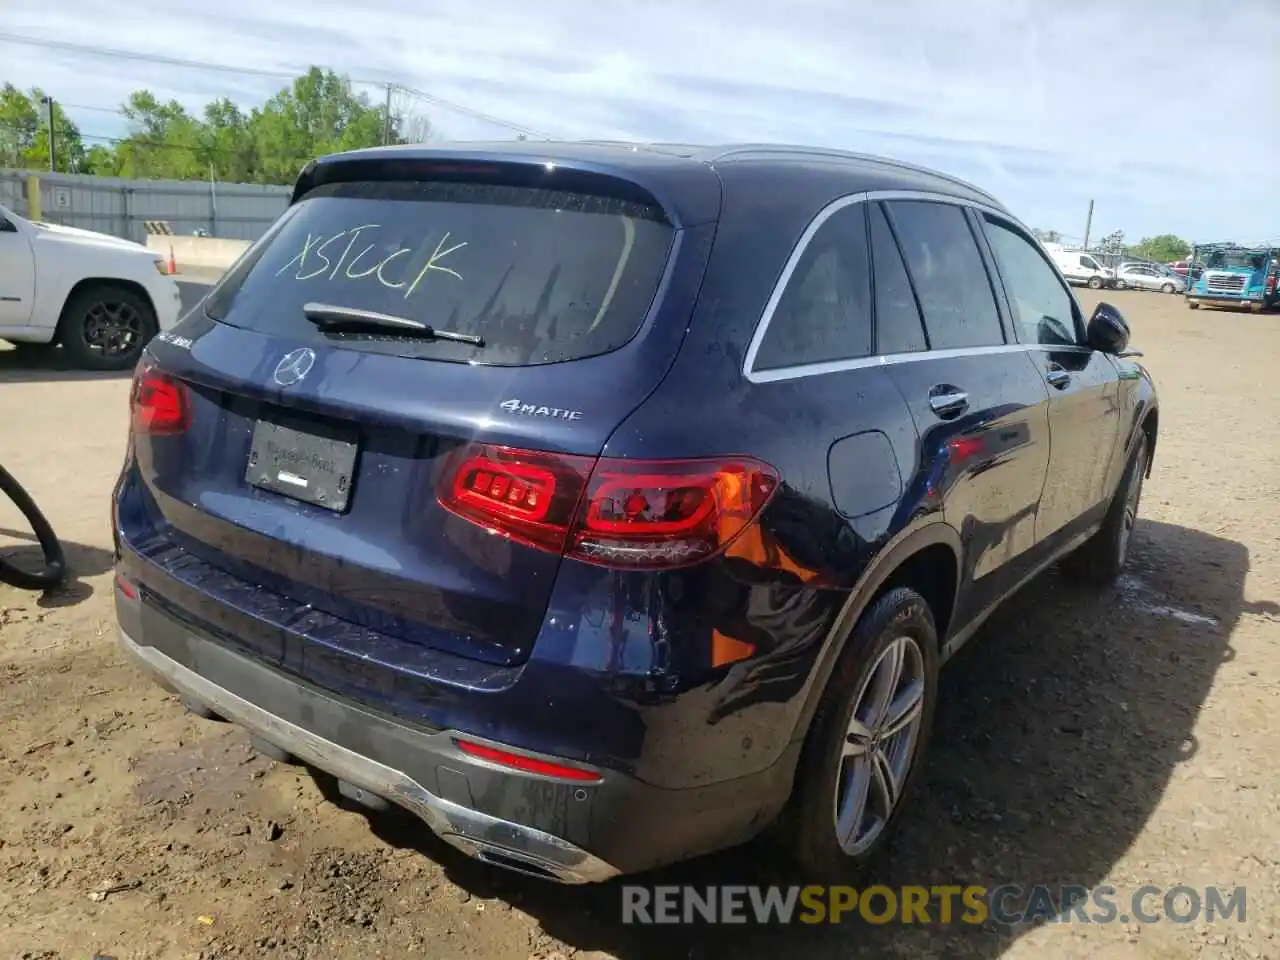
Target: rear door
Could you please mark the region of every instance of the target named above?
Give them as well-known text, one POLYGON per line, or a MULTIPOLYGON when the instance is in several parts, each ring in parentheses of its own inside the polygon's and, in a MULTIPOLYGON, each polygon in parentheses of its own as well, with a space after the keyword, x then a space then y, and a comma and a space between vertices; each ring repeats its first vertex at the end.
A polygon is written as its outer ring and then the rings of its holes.
POLYGON ((1032 348, 1031 357, 1048 387, 1052 456, 1037 519, 1037 540, 1070 536, 1078 527, 1096 519, 1109 493, 1106 487, 1120 423, 1118 376, 1111 358, 1085 345, 1084 321, 1077 303, 1030 237, 1011 221, 988 214, 981 221, 1006 291, 1019 340, 1032 348))
MULTIPOLYGON (((660 381, 678 349, 705 260, 712 225, 673 230, 656 204, 612 196, 597 177, 592 194, 484 183, 369 180, 327 184, 296 203, 209 297, 204 310, 152 345, 163 369, 187 385, 190 421, 182 435, 140 438, 137 456, 151 501, 154 536, 221 572, 219 603, 240 603, 243 590, 277 597, 281 623, 305 620, 316 610, 387 638, 503 664, 526 658, 542 619, 561 556, 554 542, 565 495, 616 426, 660 381), (324 326, 325 316, 359 317, 355 310, 472 339, 434 339, 410 329, 352 323, 324 326), (523 533, 495 536, 482 520, 498 511, 523 533), (529 450, 552 454, 555 464, 525 455, 529 450)), ((407 659, 402 647, 383 645, 381 656, 407 659)), ((331 631, 339 647, 359 631, 331 631)), ((366 637, 361 650, 380 649, 366 637)))
POLYGON ((894 303, 894 324, 881 320, 888 312, 879 306, 876 320, 883 336, 893 329, 901 352, 889 355, 887 368, 913 413, 921 439, 921 461, 928 465, 930 486, 942 500, 945 520, 959 531, 965 547, 962 581, 974 588, 964 590, 965 604, 955 613, 957 630, 1019 579, 1035 543, 1036 511, 1049 460, 1046 384, 1023 350, 1007 336, 991 279, 964 207, 940 201, 893 200, 873 208, 871 231, 878 307, 886 297, 894 303), (922 321, 922 335, 912 332, 911 312, 922 321))

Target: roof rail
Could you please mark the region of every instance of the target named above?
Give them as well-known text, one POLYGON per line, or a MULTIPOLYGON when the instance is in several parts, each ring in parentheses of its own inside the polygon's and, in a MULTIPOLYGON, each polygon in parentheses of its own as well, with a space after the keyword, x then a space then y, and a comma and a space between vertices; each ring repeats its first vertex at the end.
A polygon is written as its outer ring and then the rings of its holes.
POLYGON ((712 162, 729 158, 768 154, 817 157, 878 163, 902 170, 926 174, 970 191, 1003 210, 1003 204, 990 192, 972 183, 935 169, 882 156, 838 149, 797 145, 762 143, 750 143, 727 145, 714 154, 715 146, 638 140, 594 139, 571 141, 585 145, 611 146, 656 149, 674 149, 705 150, 712 162))
POLYGON ((969 190, 988 200, 997 207, 1003 207, 999 200, 988 191, 962 179, 935 169, 878 155, 829 148, 775 144, 742 144, 728 147, 715 159, 723 159, 728 157, 770 153, 790 154, 798 156, 815 156, 839 159, 875 162, 900 169, 929 175, 969 190))

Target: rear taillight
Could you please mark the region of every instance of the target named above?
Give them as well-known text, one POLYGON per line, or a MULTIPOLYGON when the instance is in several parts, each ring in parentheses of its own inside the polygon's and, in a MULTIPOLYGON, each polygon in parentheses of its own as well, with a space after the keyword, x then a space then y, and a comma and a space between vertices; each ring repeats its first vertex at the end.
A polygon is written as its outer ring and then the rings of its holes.
POLYGON ((442 505, 464 518, 527 544, 555 552, 562 551, 582 492, 594 463, 594 458, 562 456, 488 445, 471 445, 459 449, 445 472, 439 495, 442 505))
POLYGON ((721 460, 660 461, 655 462, 601 459, 594 470, 567 545, 566 554, 588 561, 611 566, 656 568, 691 564, 722 551, 755 520, 777 487, 778 477, 771 467, 746 457, 721 460))
POLYGON ((189 423, 189 404, 185 387, 180 381, 161 371, 149 360, 144 359, 136 369, 131 392, 131 421, 134 435, 156 435, 177 434, 185 431, 189 423))
POLYGON ((651 461, 569 456, 474 444, 460 449, 446 468, 439 491, 440 502, 447 509, 494 532, 536 547, 605 566, 647 569, 670 568, 694 563, 721 552, 756 519, 778 485, 778 476, 770 466, 748 457, 689 460, 651 461))

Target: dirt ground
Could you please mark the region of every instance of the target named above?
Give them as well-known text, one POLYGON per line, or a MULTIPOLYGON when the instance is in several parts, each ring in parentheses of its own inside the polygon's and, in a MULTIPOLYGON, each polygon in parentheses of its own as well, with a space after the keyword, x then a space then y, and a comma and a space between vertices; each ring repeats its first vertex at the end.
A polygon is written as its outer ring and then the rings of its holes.
MULTIPOLYGON (((258 759, 241 731, 186 716, 177 702, 128 666, 114 644, 107 505, 125 439, 127 380, 21 367, 12 353, 0 353, 0 460, 30 489, 65 541, 75 579, 45 598, 0 585, 0 958, 421 957, 530 958, 764 956, 863 957, 1280 957, 1280 450, 1272 417, 1280 400, 1280 317, 1188 311, 1179 297, 1112 292, 1162 389, 1161 435, 1154 474, 1147 487, 1130 571, 1117 589, 1094 594, 1048 574, 1021 592, 946 671, 933 751, 884 880, 890 883, 1021 883, 1247 887, 1245 923, 1049 924, 1025 928, 847 924, 807 929, 652 929, 621 926, 619 887, 563 888, 499 873, 454 854, 404 815, 366 815, 336 804, 333 786, 303 770, 258 759)), ((643 878, 678 883, 769 883, 775 867, 758 844, 643 878)), ((20 517, 0 503, 0 550, 29 554, 20 517)))

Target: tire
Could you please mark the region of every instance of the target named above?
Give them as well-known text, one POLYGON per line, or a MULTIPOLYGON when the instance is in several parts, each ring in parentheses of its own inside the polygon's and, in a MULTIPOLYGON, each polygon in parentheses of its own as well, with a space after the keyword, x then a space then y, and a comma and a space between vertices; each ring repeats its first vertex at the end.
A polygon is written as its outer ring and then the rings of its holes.
POLYGON ((846 643, 816 711, 797 770, 796 787, 781 821, 779 834, 805 876, 832 880, 856 877, 868 872, 884 853, 925 756, 937 697, 938 641, 932 612, 924 599, 912 589, 899 587, 886 591, 863 614, 846 643), (905 714, 913 719, 891 736, 870 722, 873 703, 882 702, 892 665, 899 664, 897 697, 888 699, 904 708, 911 690, 917 698, 905 714), (888 768, 897 784, 895 803, 887 803, 880 785, 888 781, 873 771, 888 768), (848 792, 863 787, 866 800, 861 817, 850 816, 854 797, 848 792), (855 741, 852 731, 855 712, 862 718, 863 736, 855 741), (850 823, 849 840, 842 845, 837 831, 850 823), (846 748, 862 747, 862 753, 845 756, 846 748), (843 822, 838 814, 844 801, 847 805, 843 822))
POLYGON ((146 344, 157 333, 158 325, 153 308, 145 296, 125 287, 108 282, 80 289, 67 300, 59 324, 59 339, 72 365, 79 369, 98 371, 116 371, 132 369, 137 363, 146 344))
POLYGON ((6 471, 0 466, 0 489, 18 508, 30 524, 43 553, 45 562, 44 569, 37 573, 22 570, 0 559, 0 582, 28 590, 45 590, 58 585, 66 578, 67 570, 62 547, 49 523, 24 488, 6 471))
POLYGON ((1124 290, 1128 289, 1127 281, 1121 280, 1117 280, 1115 285, 1116 289, 1120 290, 1124 290))
POLYGON ((1165 294, 1172 294, 1175 292, 1175 288, 1173 284, 1166 282, 1160 288, 1161 292, 1165 294))
POLYGON ((1101 278, 1095 276, 1089 278, 1087 286, 1091 289, 1097 290, 1102 288, 1103 282, 1101 278))
POLYGON ((1139 439, 1102 525, 1092 537, 1064 559, 1063 570, 1075 580, 1100 586, 1109 585, 1117 579, 1127 562, 1133 531, 1136 523, 1143 485, 1148 463, 1148 446, 1145 433, 1139 439))

